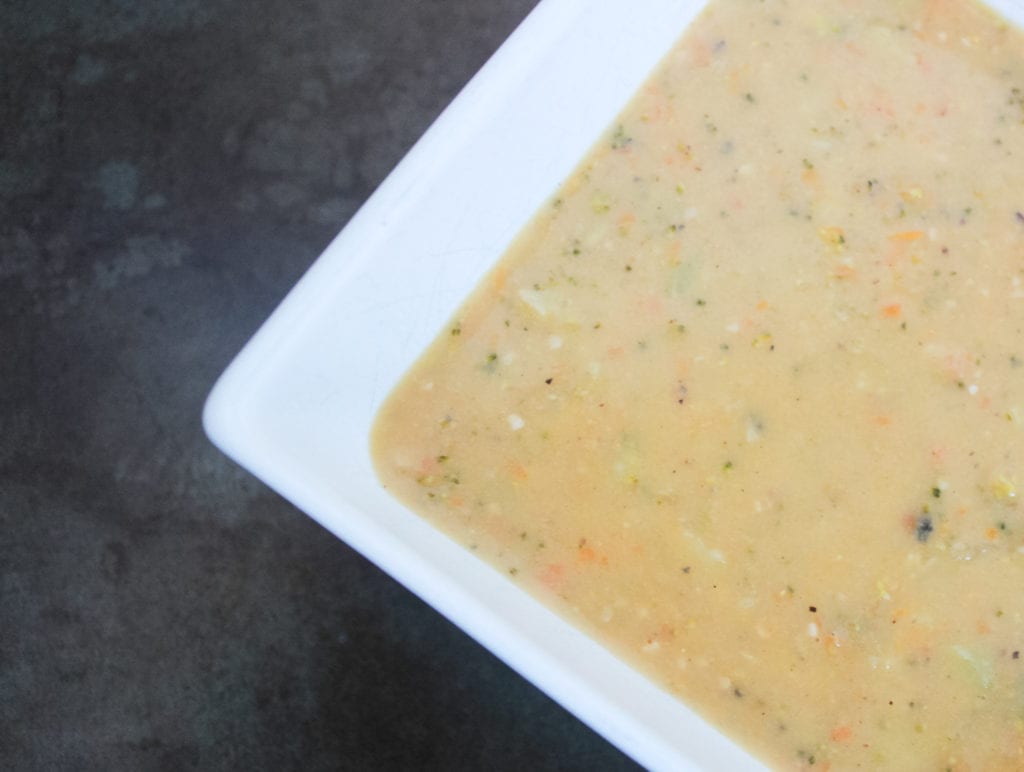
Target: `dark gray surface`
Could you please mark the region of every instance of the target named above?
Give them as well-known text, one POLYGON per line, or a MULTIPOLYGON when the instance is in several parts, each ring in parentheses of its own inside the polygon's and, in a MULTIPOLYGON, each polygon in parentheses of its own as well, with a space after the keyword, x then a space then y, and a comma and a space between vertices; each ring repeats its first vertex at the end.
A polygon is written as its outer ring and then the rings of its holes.
POLYGON ((200 407, 217 374, 432 119, 533 5, 533 0, 250 0, 0 0, 0 769, 391 769, 629 769, 630 763, 396 584, 215 451, 200 431, 200 407))

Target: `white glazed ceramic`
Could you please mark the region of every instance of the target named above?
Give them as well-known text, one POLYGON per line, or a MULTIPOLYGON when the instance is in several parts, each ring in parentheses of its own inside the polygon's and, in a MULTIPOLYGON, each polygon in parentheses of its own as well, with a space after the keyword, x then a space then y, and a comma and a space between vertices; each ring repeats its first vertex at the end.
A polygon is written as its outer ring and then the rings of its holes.
MULTIPOLYGON (((536 210, 549 197, 606 128, 703 5, 702 0, 635 0, 628 4, 606 0, 543 0, 438 120, 338 236, 221 377, 207 403, 203 417, 208 434, 222 450, 435 607, 613 743, 649 769, 681 770, 764 769, 755 760, 684 706, 521 591, 514 583, 415 516, 380 489, 368 453, 369 426, 382 400, 536 210)), ((1017 22, 1024 22, 1023 0, 992 0, 991 5, 1017 22)))

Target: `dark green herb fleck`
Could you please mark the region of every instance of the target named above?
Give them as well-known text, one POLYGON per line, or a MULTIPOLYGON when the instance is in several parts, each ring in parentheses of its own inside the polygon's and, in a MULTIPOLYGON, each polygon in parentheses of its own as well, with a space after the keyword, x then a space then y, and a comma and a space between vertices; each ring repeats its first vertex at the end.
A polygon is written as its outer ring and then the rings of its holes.
POLYGON ((632 137, 631 137, 626 134, 623 124, 619 124, 616 128, 612 136, 611 147, 614 149, 621 149, 629 146, 633 141, 632 137))

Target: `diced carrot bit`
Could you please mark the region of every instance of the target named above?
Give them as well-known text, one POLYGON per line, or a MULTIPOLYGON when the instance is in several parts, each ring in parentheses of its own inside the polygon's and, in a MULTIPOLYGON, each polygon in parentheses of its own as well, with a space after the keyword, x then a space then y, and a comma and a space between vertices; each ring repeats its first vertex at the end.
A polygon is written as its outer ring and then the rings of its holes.
POLYGON ((525 466, 518 462, 511 462, 508 467, 510 475, 515 479, 522 481, 528 480, 529 473, 525 466))
POLYGON ((882 313, 885 318, 899 318, 902 313, 902 309, 900 303, 892 303, 894 304, 889 304, 883 307, 882 313))
POLYGON ((905 231, 894 233, 889 236, 890 240, 897 242, 906 242, 915 241, 921 238, 925 235, 923 231, 917 230, 910 231, 905 231))
POLYGON ((557 591, 561 589, 565 581, 565 567, 560 564, 548 564, 542 568, 538 576, 541 583, 550 589, 557 591))
POLYGON ((843 742, 849 740, 853 735, 853 731, 851 727, 847 725, 840 725, 833 729, 830 736, 832 741, 837 742, 843 742))
POLYGON ((845 263, 839 263, 835 269, 833 275, 839 279, 851 279, 855 277, 856 271, 853 267, 845 263))
POLYGON ((607 566, 609 561, 607 555, 600 552, 589 545, 583 544, 578 548, 578 556, 581 562, 591 564, 607 566))

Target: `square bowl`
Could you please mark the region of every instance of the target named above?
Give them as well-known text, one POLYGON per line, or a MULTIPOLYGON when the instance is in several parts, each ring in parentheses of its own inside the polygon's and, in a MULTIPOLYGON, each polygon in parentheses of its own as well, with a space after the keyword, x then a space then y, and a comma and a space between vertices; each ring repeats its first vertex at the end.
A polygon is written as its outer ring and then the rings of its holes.
MULTIPOLYGON (((397 502, 377 482, 369 450, 370 427, 382 401, 537 210, 575 167, 705 4, 700 0, 636 0, 625 14, 622 3, 591 3, 586 0, 543 0, 441 116, 320 257, 220 378, 205 406, 204 423, 210 438, 228 455, 390 574, 626 753, 650 769, 764 769, 755 759, 692 711, 527 594, 524 590, 397 502)), ((991 0, 990 6, 1018 23, 1024 20, 1024 7, 1016 0, 991 0)))

